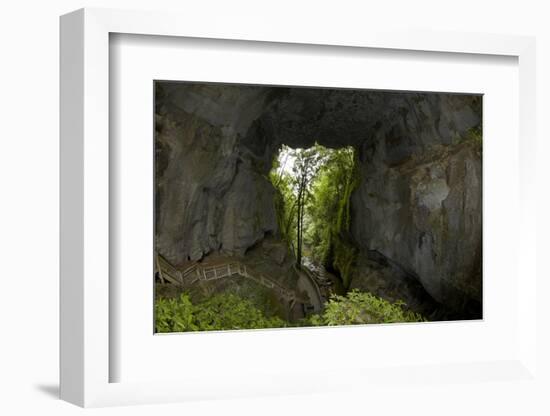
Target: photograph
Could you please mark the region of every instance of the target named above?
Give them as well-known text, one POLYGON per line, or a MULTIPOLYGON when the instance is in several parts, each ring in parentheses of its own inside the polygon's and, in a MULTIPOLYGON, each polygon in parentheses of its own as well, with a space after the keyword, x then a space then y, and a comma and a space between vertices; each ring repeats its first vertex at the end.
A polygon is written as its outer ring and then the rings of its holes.
POLYGON ((211 83, 156 80, 154 84, 154 237, 155 333, 222 330, 238 330, 468 320, 482 320, 482 95, 474 94, 211 83))

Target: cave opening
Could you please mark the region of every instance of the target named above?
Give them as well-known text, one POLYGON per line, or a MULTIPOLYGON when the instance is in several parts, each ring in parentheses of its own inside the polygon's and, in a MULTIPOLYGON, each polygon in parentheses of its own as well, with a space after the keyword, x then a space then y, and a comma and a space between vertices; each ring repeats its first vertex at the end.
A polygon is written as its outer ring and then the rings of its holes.
POLYGON ((356 149, 352 146, 345 146, 330 148, 317 143, 307 148, 294 148, 283 144, 276 155, 269 176, 271 182, 276 190, 275 202, 278 226, 281 239, 285 241, 290 252, 294 255, 297 268, 305 270, 325 278, 328 292, 342 294, 349 283, 349 273, 357 250, 351 235, 351 197, 358 184, 356 149))
MULTIPOLYGON (((421 320, 474 319, 481 317, 482 272, 481 197, 482 174, 481 95, 348 89, 164 82, 157 87, 155 114, 155 263, 161 278, 155 293, 159 299, 182 293, 189 296, 193 311, 215 311, 214 316, 224 316, 223 311, 242 311, 252 304, 267 320, 242 323, 241 317, 257 316, 253 310, 237 319, 238 323, 212 323, 209 316, 200 315, 200 324, 210 329, 219 328, 324 325, 343 323, 404 322, 421 320), (331 309, 338 304, 354 316, 332 321, 331 309), (331 280, 330 292, 323 292, 323 275, 331 280), (250 303, 234 305, 235 297, 250 303), (335 301, 326 294, 340 295, 335 301), (285 322, 270 321, 276 316, 285 322)), ((187 299, 179 306, 187 308, 187 299)))

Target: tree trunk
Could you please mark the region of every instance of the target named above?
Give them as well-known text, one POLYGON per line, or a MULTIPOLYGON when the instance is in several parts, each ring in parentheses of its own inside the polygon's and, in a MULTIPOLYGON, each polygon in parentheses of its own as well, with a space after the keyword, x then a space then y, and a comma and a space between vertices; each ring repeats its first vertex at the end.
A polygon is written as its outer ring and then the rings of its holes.
POLYGON ((300 185, 300 190, 298 195, 298 199, 297 222, 297 234, 296 236, 297 240, 296 251, 296 264, 299 269, 301 266, 302 245, 301 238, 302 225, 301 221, 302 201, 302 190, 300 185))

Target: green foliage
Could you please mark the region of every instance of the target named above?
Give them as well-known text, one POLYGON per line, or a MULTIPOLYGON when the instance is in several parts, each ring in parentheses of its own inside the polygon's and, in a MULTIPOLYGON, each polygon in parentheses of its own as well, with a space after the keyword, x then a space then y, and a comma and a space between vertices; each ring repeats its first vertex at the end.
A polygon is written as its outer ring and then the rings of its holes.
POLYGON ((357 255, 357 251, 351 240, 350 234, 351 218, 350 206, 352 193, 359 183, 359 177, 356 166, 355 151, 350 147, 333 150, 325 164, 320 170, 318 177, 313 186, 313 201, 310 208, 313 226, 311 227, 310 242, 314 256, 328 266, 338 271, 345 286, 349 284, 357 255))
POLYGON ((187 294, 182 294, 178 299, 167 299, 161 298, 157 299, 155 305, 156 331, 161 333, 172 332, 247 329, 272 328, 287 327, 288 323, 277 317, 267 317, 249 301, 232 294, 218 294, 194 305, 187 294))
POLYGON ((199 329, 199 328, 194 319, 194 307, 189 299, 188 295, 183 294, 177 299, 168 299, 160 298, 155 301, 155 316, 156 332, 175 332, 194 331, 199 329))
POLYGON ((275 196, 275 208, 281 237, 286 241, 290 243, 295 240, 296 222, 296 199, 293 193, 290 176, 286 174, 276 172, 279 168, 278 162, 274 167, 270 174, 270 178, 276 189, 278 191, 275 196))
POLYGON ((360 292, 356 290, 352 290, 345 296, 334 295, 325 305, 325 309, 322 315, 314 315, 309 318, 309 323, 314 326, 331 325, 369 324, 378 323, 417 322, 421 322, 426 320, 422 316, 413 312, 404 309, 405 304, 402 302, 391 303, 366 292, 360 292))
POLYGON ((482 132, 481 127, 474 127, 476 128, 471 128, 467 133, 465 138, 465 142, 466 141, 473 143, 481 152, 482 146, 482 132))
POLYGON ((339 272, 345 286, 349 284, 358 252, 351 240, 350 231, 351 222, 350 203, 352 193, 359 183, 355 151, 351 146, 338 149, 329 149, 317 144, 309 149, 293 149, 283 146, 280 156, 275 162, 270 178, 278 192, 275 203, 281 236, 287 241, 292 251, 300 258, 303 245, 310 256, 327 266, 339 272))
POLYGON ((322 314, 312 315, 301 321, 291 324, 277 317, 267 317, 249 301, 232 294, 218 294, 196 304, 192 303, 188 294, 183 294, 178 298, 174 299, 158 298, 155 305, 156 321, 156 332, 163 333, 196 331, 277 328, 296 326, 325 326, 382 323, 411 322, 421 322, 426 320, 420 315, 406 310, 403 302, 390 303, 369 293, 354 290, 349 292, 344 296, 333 295, 329 301, 325 303, 325 308, 322 314))
POLYGON ((482 130, 481 126, 477 126, 469 129, 465 134, 461 136, 456 137, 457 143, 464 144, 469 144, 473 145, 478 152, 482 152, 482 146, 483 142, 482 137, 482 130))

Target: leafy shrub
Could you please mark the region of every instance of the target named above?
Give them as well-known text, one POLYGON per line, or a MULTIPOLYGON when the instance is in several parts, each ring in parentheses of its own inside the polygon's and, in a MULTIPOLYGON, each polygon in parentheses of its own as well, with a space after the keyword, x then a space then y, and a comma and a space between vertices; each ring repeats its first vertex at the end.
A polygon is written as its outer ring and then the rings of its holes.
POLYGON ((160 298, 155 301, 155 323, 157 332, 180 332, 198 330, 198 326, 195 322, 194 315, 194 307, 187 294, 182 294, 178 299, 170 299, 160 298))
POLYGON ((174 332, 274 328, 297 326, 315 326, 410 322, 420 322, 425 320, 421 315, 405 310, 403 302, 390 303, 369 293, 353 290, 345 296, 334 295, 325 305, 325 311, 321 314, 313 315, 299 322, 291 324, 277 317, 267 317, 249 301, 232 294, 218 294, 194 305, 191 301, 188 294, 182 294, 178 299, 170 299, 158 298, 155 305, 156 319, 156 331, 161 333, 174 332))
POLYGON ((377 323, 416 322, 426 321, 422 316, 413 312, 405 310, 403 302, 390 303, 369 293, 352 290, 345 296, 334 295, 325 305, 325 311, 320 315, 314 315, 309 318, 309 323, 315 326, 328 325, 372 324, 377 323))
POLYGON ((284 327, 289 324, 277 317, 267 317, 249 301, 232 294, 217 294, 204 301, 194 305, 187 294, 183 294, 177 299, 158 298, 155 305, 156 321, 156 332, 172 332, 200 331, 211 330, 252 329, 284 327))

